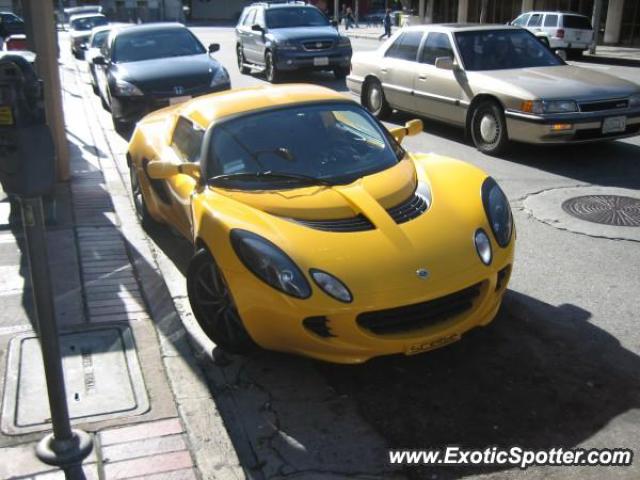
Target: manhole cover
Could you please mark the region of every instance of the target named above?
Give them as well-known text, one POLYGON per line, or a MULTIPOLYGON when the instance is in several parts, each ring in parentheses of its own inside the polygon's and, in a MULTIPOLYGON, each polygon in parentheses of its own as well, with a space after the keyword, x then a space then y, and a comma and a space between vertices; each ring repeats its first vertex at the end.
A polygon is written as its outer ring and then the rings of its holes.
POLYGON ((577 218, 594 223, 616 226, 640 226, 640 199, 625 196, 609 195, 589 195, 570 198, 562 203, 562 209, 569 214, 577 218))

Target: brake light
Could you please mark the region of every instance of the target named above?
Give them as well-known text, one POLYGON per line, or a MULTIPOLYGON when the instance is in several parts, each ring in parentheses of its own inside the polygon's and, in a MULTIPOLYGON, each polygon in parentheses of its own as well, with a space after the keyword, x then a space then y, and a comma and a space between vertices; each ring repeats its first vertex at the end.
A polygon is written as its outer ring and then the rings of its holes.
POLYGON ((564 38, 565 34, 565 33, 564 29, 558 29, 556 32, 556 37, 561 39, 564 38))

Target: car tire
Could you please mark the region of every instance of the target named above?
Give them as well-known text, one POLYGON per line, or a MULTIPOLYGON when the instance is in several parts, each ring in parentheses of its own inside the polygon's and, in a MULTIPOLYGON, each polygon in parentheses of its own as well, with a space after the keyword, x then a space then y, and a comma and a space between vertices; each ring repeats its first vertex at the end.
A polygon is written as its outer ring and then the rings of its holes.
POLYGON ((236 49, 237 57, 238 68, 241 74, 247 74, 249 73, 251 69, 244 64, 246 64, 246 60, 244 57, 243 50, 241 45, 238 45, 236 49))
POLYGON ((189 264, 186 275, 187 279, 187 292, 193 313, 200 326, 207 336, 218 346, 229 353, 245 354, 255 349, 256 345, 246 330, 238 313, 225 279, 210 253, 206 249, 202 248, 195 253, 189 264))
POLYGON ((112 120, 115 132, 124 137, 128 137, 132 132, 133 126, 131 122, 124 121, 117 118, 112 115, 112 120))
POLYGON ((376 79, 371 79, 366 82, 363 89, 363 104, 368 111, 378 119, 382 119, 386 118, 391 114, 392 110, 385 97, 381 83, 376 79))
POLYGON ((495 101, 491 100, 483 100, 472 111, 470 124, 471 136, 474 144, 479 151, 491 155, 497 155, 505 151, 508 141, 508 135, 505 117, 502 107, 495 101))
POLYGON ((347 76, 349 73, 349 69, 345 67, 335 67, 333 71, 334 75, 337 80, 344 80, 347 76))
POLYGON ((136 215, 143 229, 148 230, 153 227, 161 225, 150 215, 139 180, 135 165, 131 164, 129 167, 132 199, 134 204, 136 215))
POLYGON ((278 83, 281 78, 281 72, 277 68, 274 62, 273 54, 271 51, 267 51, 265 55, 265 76, 267 81, 271 83, 278 83))
POLYGON ((583 53, 583 49, 571 49, 567 50, 567 58, 570 59, 576 60, 582 58, 583 53))

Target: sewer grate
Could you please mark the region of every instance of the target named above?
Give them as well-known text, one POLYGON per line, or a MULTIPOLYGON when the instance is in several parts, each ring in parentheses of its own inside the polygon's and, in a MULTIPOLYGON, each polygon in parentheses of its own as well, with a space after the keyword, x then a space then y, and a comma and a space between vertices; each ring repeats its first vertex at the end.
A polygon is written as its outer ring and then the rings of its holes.
POLYGON ((636 227, 640 226, 640 199, 625 196, 609 195, 589 195, 570 198, 562 203, 562 209, 569 214, 575 217, 589 222, 607 225, 618 226, 629 226, 636 227))

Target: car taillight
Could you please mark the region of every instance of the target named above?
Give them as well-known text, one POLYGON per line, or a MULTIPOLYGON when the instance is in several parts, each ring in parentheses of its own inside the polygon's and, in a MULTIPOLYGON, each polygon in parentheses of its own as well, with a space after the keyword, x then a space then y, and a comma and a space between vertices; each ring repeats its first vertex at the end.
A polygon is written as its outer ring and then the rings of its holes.
POLYGON ((564 29, 558 29, 556 32, 556 37, 559 38, 564 38, 565 33, 564 29))

